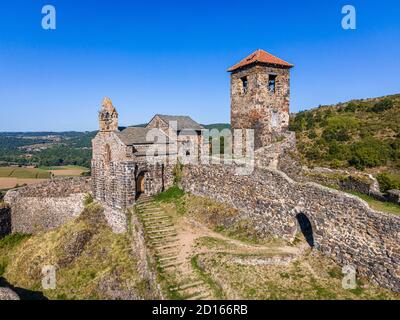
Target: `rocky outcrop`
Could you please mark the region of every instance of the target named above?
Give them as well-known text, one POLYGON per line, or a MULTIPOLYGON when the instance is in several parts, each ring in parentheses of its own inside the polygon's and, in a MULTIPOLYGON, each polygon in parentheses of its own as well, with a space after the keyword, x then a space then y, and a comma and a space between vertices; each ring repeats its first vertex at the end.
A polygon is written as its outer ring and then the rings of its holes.
POLYGON ((400 190, 389 190, 387 194, 389 195, 387 196, 389 201, 397 204, 400 205, 400 190))
POLYGON ((11 289, 7 288, 0 288, 0 300, 20 300, 19 296, 13 291, 11 289))

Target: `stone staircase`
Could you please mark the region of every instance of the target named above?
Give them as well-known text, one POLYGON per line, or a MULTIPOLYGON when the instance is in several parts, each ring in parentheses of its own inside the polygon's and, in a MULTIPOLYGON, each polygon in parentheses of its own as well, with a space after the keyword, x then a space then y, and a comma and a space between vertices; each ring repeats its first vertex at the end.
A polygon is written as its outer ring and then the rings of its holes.
POLYGON ((165 213, 159 205, 150 197, 142 195, 138 200, 136 206, 136 213, 138 214, 144 228, 145 233, 146 245, 157 264, 158 272, 162 274, 163 278, 169 279, 179 279, 168 285, 169 296, 190 300, 212 299, 212 291, 208 285, 202 280, 199 277, 193 269, 190 260, 183 260, 179 258, 179 253, 181 248, 177 238, 178 234, 174 225, 172 217, 165 213))

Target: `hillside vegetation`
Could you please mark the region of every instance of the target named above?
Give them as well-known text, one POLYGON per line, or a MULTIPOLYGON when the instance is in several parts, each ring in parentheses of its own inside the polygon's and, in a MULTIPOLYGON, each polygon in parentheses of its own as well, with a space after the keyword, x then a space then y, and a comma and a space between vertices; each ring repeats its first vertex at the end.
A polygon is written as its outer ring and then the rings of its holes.
POLYGON ((360 170, 365 170, 376 175, 386 190, 392 188, 400 188, 400 94, 365 100, 355 100, 331 106, 323 106, 296 114, 291 120, 291 130, 295 131, 298 139, 298 148, 304 163, 310 166, 325 166, 333 168, 346 168, 350 167, 360 170))
POLYGON ((0 280, 8 282, 23 299, 34 299, 40 296, 50 299, 150 299, 154 297, 147 281, 142 280, 138 273, 137 258, 132 251, 132 240, 130 234, 115 234, 106 223, 101 206, 97 204, 87 204, 85 209, 79 218, 57 229, 31 236, 14 234, 0 240, 0 280), (57 267, 56 290, 42 290, 42 266, 52 265, 57 267))
POLYGON ((76 165, 86 167, 90 167, 91 149, 91 139, 95 136, 96 132, 0 132, 0 165, 15 164, 26 166, 28 165, 49 166, 76 165))

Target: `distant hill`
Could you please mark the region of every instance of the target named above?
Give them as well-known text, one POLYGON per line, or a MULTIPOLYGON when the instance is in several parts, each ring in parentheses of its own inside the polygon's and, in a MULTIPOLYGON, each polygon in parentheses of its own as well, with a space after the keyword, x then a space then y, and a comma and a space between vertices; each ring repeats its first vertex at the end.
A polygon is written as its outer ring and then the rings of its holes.
POLYGON ((97 132, 16 132, 12 133, 6 132, 0 132, 0 165, 16 164, 21 165, 56 166, 65 165, 77 165, 86 167, 90 167, 91 151, 91 141, 97 132))
POLYGON ((298 148, 305 162, 310 165, 326 166, 336 168, 352 167, 373 173, 384 172, 389 172, 400 177, 400 94, 370 99, 353 100, 345 103, 340 103, 336 105, 322 106, 311 110, 300 112, 291 117, 290 129, 295 131, 298 139, 298 148))
POLYGON ((230 127, 231 127, 229 123, 217 123, 213 124, 210 124, 206 125, 202 124, 203 128, 204 126, 205 128, 210 130, 215 129, 220 130, 220 131, 224 129, 230 129, 230 127))
MULTIPOLYGON (((215 129, 222 130, 227 128, 230 129, 230 124, 228 123, 216 123, 214 124, 207 124, 209 125, 202 124, 203 127, 210 130, 213 129, 215 129)), ((147 124, 135 124, 137 125, 132 125, 128 127, 146 127, 147 124)), ((119 127, 120 131, 121 130, 127 127, 119 127)))
MULTIPOLYGON (((84 132, 72 132, 0 132, 0 166, 15 165, 28 166, 26 165, 49 166, 55 166, 76 165, 86 167, 90 167, 91 155, 91 141, 98 131, 84 132)), ((206 128, 211 129, 215 128, 219 130, 231 127, 229 124, 219 123, 215 124, 205 125, 206 128)), ((131 127, 143 127, 147 124, 138 124, 131 127)), ((122 130, 127 127, 118 127, 122 130)))

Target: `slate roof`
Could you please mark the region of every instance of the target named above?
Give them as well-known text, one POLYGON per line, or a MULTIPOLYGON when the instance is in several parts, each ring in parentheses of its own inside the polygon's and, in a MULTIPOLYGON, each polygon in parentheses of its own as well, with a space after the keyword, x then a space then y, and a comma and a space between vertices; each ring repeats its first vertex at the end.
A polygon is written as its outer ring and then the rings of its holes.
POLYGON ((160 118, 168 124, 171 121, 176 121, 177 123, 177 130, 180 131, 186 129, 197 130, 201 130, 205 128, 199 124, 198 123, 188 116, 183 116, 163 115, 157 114, 156 116, 160 117, 160 118))
MULTIPOLYGON (((147 128, 139 127, 129 127, 120 132, 116 132, 117 135, 120 139, 125 145, 144 144, 151 144, 154 142, 150 141, 146 141, 146 136, 151 129, 147 128)), ((164 135, 166 138, 167 143, 168 141, 168 137, 160 130, 159 129, 160 134, 164 135)))
POLYGON ((236 70, 251 64, 259 62, 260 63, 264 63, 276 65, 291 68, 293 67, 293 65, 267 52, 263 50, 259 49, 227 70, 228 72, 232 72, 236 70))

